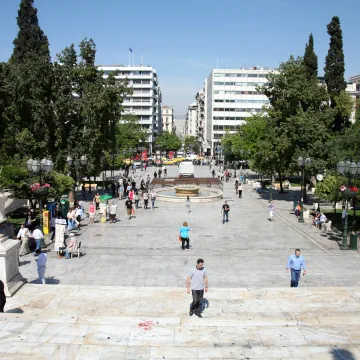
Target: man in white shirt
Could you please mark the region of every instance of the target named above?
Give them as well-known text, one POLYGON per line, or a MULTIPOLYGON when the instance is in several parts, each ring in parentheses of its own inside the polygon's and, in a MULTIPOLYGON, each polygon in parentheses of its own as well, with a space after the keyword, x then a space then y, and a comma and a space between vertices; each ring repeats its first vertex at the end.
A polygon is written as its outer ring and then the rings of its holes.
POLYGON ((20 229, 17 235, 17 239, 21 241, 21 245, 20 256, 30 253, 30 251, 28 245, 28 241, 30 233, 29 229, 24 226, 24 224, 22 224, 20 229), (25 250, 25 254, 24 252, 25 250))
POLYGON ((36 243, 36 247, 35 256, 37 255, 37 250, 41 250, 41 241, 44 237, 44 236, 41 230, 36 225, 36 229, 33 231, 32 236, 34 239, 36 243))
POLYGON ((327 218, 324 213, 321 213, 321 215, 319 221, 319 225, 321 229, 322 224, 325 223, 326 223, 327 219, 327 218))
POLYGON ((47 255, 40 250, 42 249, 38 249, 37 251, 36 249, 36 255, 38 255, 37 263, 37 267, 40 283, 45 284, 46 284, 45 279, 45 275, 47 260, 47 255))

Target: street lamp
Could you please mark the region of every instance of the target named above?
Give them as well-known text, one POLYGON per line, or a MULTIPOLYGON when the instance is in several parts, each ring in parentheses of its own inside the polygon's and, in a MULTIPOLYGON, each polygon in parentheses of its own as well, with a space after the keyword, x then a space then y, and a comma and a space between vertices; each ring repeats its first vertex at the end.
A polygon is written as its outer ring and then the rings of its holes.
POLYGON ((311 162, 311 159, 309 158, 304 159, 301 157, 299 157, 297 161, 299 166, 301 169, 301 192, 300 196, 301 208, 300 212, 299 221, 300 223, 304 223, 303 210, 303 196, 304 190, 303 192, 304 186, 304 177, 305 167, 306 167, 310 166, 311 162))
MULTIPOLYGON (((75 163, 75 167, 76 179, 77 181, 77 172, 79 164, 79 161, 81 165, 84 166, 87 164, 87 159, 86 155, 82 155, 80 158, 80 161, 76 160, 75 163)), ((74 162, 73 158, 69 155, 68 157, 67 155, 66 161, 69 167, 71 167, 72 166, 74 162)), ((81 177, 80 171, 79 173, 79 177, 81 177)))
MULTIPOLYGON (((53 163, 50 159, 42 159, 41 161, 34 159, 29 159, 27 162, 27 168, 29 172, 35 174, 39 174, 39 182, 41 187, 41 176, 42 172, 51 172, 53 168, 54 164, 53 163)), ((39 201, 40 223, 40 228, 43 232, 43 225, 42 204, 42 199, 43 198, 39 197, 39 201)))
POLYGON ((338 162, 337 167, 338 172, 343 175, 348 176, 348 182, 346 191, 346 195, 345 199, 346 203, 346 213, 345 222, 343 230, 343 241, 340 247, 340 248, 344 250, 348 248, 348 238, 347 240, 348 234, 348 194, 350 190, 350 184, 351 176, 359 173, 360 175, 360 160, 357 164, 356 162, 347 160, 346 162, 342 161, 338 162))

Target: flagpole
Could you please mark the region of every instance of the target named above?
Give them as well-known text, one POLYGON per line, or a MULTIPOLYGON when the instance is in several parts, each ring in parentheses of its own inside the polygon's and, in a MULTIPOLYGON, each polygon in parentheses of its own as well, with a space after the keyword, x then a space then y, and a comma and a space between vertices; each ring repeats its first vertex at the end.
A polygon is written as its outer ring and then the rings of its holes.
POLYGON ((129 57, 129 62, 128 60, 129 68, 131 64, 130 55, 130 47, 128 51, 129 57))
POLYGON ((134 55, 135 51, 133 51, 133 67, 134 65, 134 55))
POLYGON ((143 48, 142 50, 142 58, 141 56, 142 61, 141 59, 142 66, 144 66, 144 62, 143 53, 143 48))

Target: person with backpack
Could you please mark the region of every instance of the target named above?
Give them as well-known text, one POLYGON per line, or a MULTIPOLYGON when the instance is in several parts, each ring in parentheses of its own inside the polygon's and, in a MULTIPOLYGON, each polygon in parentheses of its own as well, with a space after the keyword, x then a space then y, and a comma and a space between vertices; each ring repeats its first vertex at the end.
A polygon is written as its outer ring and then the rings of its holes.
POLYGON ((94 221, 96 212, 96 208, 94 202, 92 202, 91 204, 90 202, 89 210, 89 214, 90 220, 89 224, 94 224, 94 221))

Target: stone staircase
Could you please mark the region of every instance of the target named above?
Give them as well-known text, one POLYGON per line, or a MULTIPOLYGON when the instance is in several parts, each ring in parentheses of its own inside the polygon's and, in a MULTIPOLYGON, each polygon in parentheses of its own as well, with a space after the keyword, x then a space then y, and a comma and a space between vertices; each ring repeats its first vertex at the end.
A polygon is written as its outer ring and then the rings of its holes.
POLYGON ((109 359, 283 359, 360 359, 360 290, 356 288, 289 288, 253 289, 227 288, 210 289, 204 304, 203 318, 189 317, 188 312, 191 296, 182 288, 110 287, 51 285, 35 285, 27 284, 12 298, 8 299, 4 314, 0 314, 0 359, 49 359, 54 360, 109 359))

